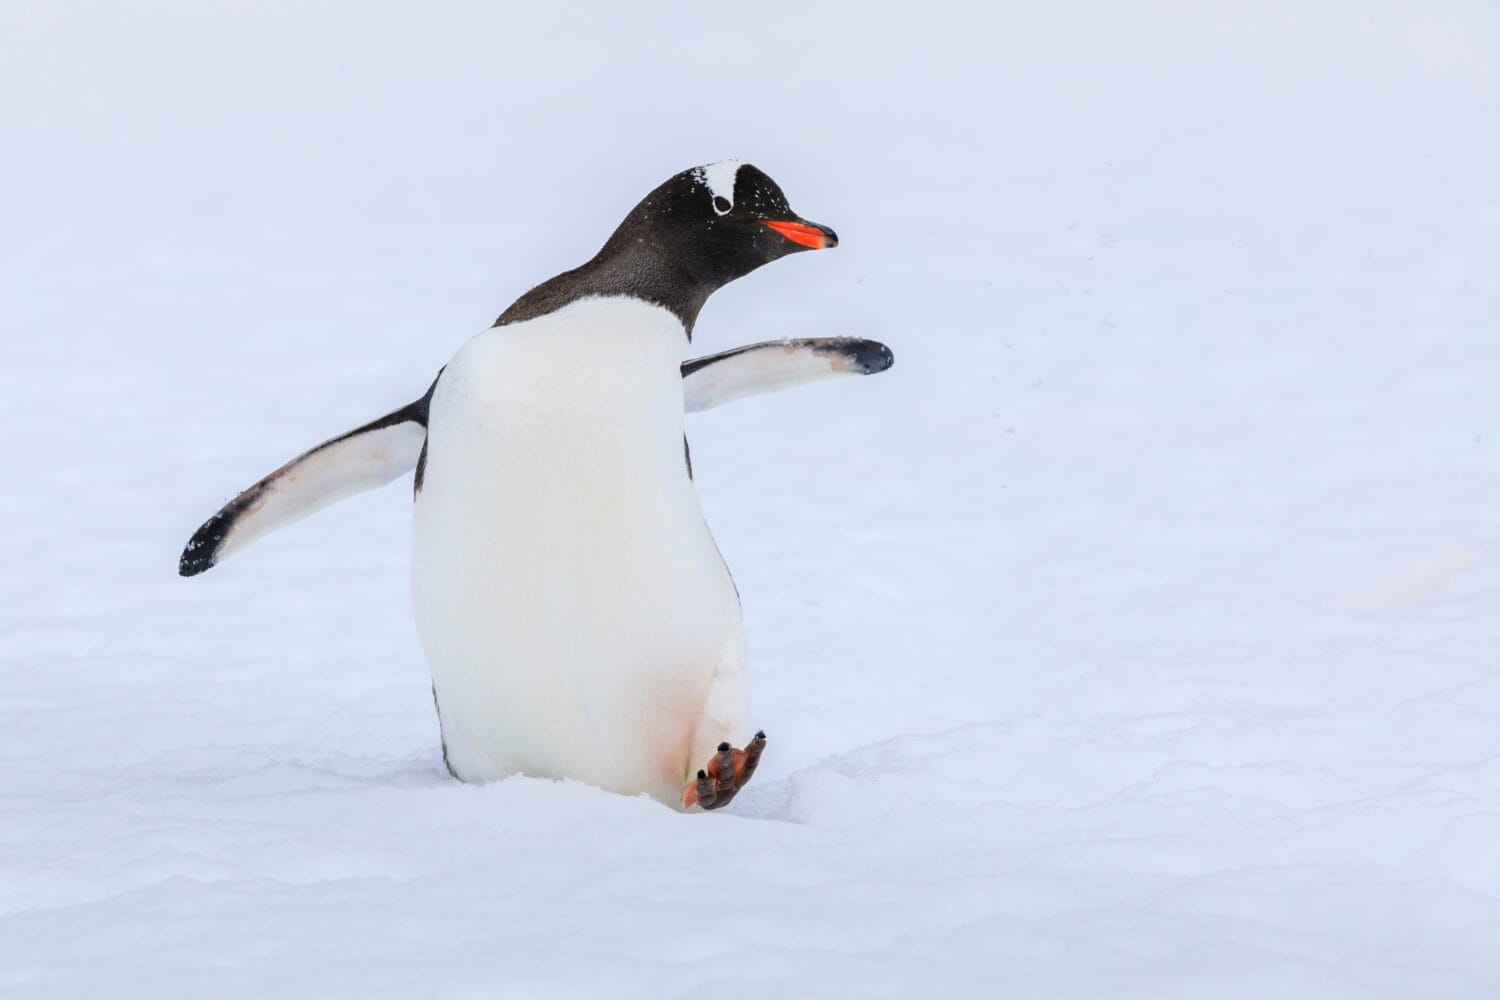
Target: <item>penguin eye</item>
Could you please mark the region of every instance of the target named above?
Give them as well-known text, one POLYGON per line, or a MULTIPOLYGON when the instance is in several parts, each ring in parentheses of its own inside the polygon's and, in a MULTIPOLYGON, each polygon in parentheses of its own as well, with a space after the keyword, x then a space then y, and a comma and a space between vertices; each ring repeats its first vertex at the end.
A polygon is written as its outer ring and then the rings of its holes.
POLYGON ((713 206, 717 214, 722 215, 729 213, 733 207, 731 202, 726 198, 722 196, 715 196, 713 200, 713 206))

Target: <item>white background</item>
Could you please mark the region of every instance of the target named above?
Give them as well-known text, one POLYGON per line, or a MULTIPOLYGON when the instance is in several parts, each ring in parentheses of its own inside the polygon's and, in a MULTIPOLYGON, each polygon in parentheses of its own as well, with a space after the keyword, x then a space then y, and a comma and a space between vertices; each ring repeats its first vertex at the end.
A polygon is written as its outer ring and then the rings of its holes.
POLYGON ((593 996, 1487 997, 1500 993, 1500 328, 1500 16, 1494 4, 679 5, 51 5, 0 6, 0 428, 0 992, 8 997, 593 996), (869 335, 895 349, 892 372, 745 402, 690 419, 698 486, 747 610, 755 722, 772 736, 758 779, 724 814, 687 816, 578 785, 517 778, 481 789, 447 780, 407 592, 409 493, 404 483, 331 509, 191 581, 174 575, 181 543, 216 506, 297 451, 417 397, 450 354, 530 285, 591 255, 637 198, 678 169, 728 156, 753 161, 781 182, 797 212, 838 229, 841 248, 777 263, 716 295, 696 330, 701 353, 780 336, 869 335))

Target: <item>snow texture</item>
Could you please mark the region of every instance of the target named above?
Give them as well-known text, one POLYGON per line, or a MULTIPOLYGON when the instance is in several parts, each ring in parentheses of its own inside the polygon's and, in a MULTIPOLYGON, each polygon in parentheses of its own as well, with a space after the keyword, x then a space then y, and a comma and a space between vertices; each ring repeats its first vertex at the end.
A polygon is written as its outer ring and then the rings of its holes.
POLYGON ((711 19, 698 6, 44 5, 0 6, 0 94, 6 167, 0 191, 0 416, 7 442, 0 539, 0 996, 39 997, 737 997, 1484 998, 1500 992, 1500 211, 1500 14, 1494 4, 1255 3, 862 6, 760 4, 752 18, 711 19), (774 176, 799 212, 838 228, 840 249, 781 261, 720 292, 701 314, 695 354, 779 336, 873 336, 896 350, 892 372, 765 396, 689 418, 697 487, 747 608, 754 722, 772 737, 755 783, 723 814, 690 815, 579 785, 518 778, 474 788, 448 780, 408 601, 409 491, 395 485, 322 512, 191 581, 174 575, 181 543, 218 504, 305 448, 418 397, 450 354, 531 284, 586 259, 640 196, 675 172, 733 150, 774 176))

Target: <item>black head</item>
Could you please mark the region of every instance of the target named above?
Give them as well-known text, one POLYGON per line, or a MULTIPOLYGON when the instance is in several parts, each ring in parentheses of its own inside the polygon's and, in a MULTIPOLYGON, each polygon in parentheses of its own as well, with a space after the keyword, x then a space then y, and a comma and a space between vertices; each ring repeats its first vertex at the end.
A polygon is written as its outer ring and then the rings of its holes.
POLYGON ((837 246, 837 237, 831 229, 802 219, 792 211, 782 190, 767 174, 752 165, 728 161, 680 172, 645 197, 620 225, 600 254, 628 253, 643 241, 675 259, 686 274, 713 290, 789 253, 837 246))
POLYGON ((627 216, 594 259, 529 291, 499 318, 497 325, 533 318, 587 295, 627 294, 642 298, 674 311, 690 334, 698 312, 711 292, 761 266, 792 253, 837 246, 837 236, 830 228, 802 219, 791 210, 779 185, 755 166, 727 161, 680 172, 649 193, 627 216))

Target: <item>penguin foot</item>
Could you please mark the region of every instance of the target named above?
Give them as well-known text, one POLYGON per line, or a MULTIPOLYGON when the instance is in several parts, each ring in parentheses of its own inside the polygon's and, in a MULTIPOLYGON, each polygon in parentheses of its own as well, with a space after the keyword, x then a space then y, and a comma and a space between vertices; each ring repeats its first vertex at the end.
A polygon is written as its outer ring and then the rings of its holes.
POLYGON ((696 781, 688 785, 682 796, 682 806, 685 810, 696 804, 707 810, 716 809, 728 804, 753 775, 766 743, 764 731, 758 731, 744 749, 734 749, 727 741, 718 745, 717 752, 705 769, 698 770, 696 781))

